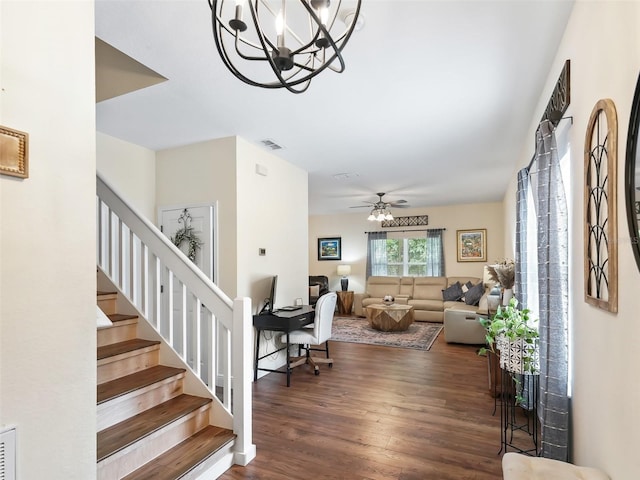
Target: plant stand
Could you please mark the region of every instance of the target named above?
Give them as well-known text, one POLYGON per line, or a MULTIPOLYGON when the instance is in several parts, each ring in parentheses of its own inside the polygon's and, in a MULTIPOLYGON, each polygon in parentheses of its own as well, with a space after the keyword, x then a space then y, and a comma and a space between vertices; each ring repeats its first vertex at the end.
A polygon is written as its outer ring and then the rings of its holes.
POLYGON ((513 373, 502 368, 500 397, 501 423, 501 447, 500 452, 506 452, 510 449, 516 452, 538 457, 538 442, 539 424, 537 410, 539 379, 539 374, 525 374, 513 373))

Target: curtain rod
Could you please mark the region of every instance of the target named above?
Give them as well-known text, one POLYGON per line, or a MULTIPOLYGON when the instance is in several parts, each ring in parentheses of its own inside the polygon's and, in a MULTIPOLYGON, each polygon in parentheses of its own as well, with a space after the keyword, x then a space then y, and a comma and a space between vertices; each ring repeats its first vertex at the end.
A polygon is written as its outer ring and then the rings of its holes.
MULTIPOLYGON (((397 232, 401 233, 408 232, 419 232, 435 230, 446 230, 446 228, 433 228, 429 229, 424 229, 404 230, 393 230, 389 231, 389 233, 393 233, 397 232)), ((373 233, 387 233, 387 231, 383 230, 379 231, 367 231, 363 232, 366 234, 373 233)))
MULTIPOLYGON (((555 124, 553 129, 554 131, 562 120, 570 119, 571 120, 571 124, 573 124, 573 116, 567 116, 559 119, 557 124, 555 124)), ((530 170, 536 158, 535 152, 533 156, 526 168, 528 172, 530 170)))

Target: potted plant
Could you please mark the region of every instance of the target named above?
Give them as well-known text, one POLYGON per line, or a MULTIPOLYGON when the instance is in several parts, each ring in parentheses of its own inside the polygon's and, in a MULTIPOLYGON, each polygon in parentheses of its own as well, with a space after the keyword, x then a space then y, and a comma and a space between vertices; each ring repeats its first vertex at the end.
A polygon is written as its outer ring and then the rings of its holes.
POLYGON ((489 352, 499 357, 501 368, 511 373, 517 388, 517 398, 522 389, 519 375, 539 375, 539 359, 537 319, 530 318, 528 309, 517 309, 518 301, 514 296, 506 306, 499 306, 495 315, 490 318, 479 317, 479 321, 486 330, 486 347, 479 350, 479 354, 485 354, 489 352))

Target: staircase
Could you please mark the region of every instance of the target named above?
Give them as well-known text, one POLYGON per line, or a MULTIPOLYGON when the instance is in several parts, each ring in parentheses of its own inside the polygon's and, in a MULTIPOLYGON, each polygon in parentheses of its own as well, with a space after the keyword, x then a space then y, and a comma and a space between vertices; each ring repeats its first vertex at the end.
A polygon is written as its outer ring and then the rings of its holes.
POLYGON ((113 326, 97 329, 97 478, 101 480, 123 479, 128 480, 154 479, 167 480, 198 478, 201 473, 208 472, 207 478, 215 478, 211 472, 216 470, 216 464, 231 456, 236 436, 231 430, 211 425, 213 398, 185 393, 185 376, 189 374, 186 369, 159 364, 162 341, 138 339, 138 315, 117 313, 117 292, 98 292, 98 305, 112 322, 113 326))

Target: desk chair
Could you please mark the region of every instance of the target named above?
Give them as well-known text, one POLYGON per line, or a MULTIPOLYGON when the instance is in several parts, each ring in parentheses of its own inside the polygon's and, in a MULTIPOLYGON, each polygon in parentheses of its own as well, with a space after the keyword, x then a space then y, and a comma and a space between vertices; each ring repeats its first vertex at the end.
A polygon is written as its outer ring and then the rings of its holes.
MULTIPOLYGON (((289 333, 289 344, 299 344, 299 353, 302 349, 306 349, 306 355, 291 359, 289 365, 290 369, 303 364, 309 364, 313 366, 315 375, 319 375, 319 370, 318 363, 328 364, 330 368, 333 363, 333 359, 329 358, 329 345, 328 341, 331 337, 332 323, 336 305, 337 297, 336 292, 331 292, 319 298, 315 310, 315 317, 313 327, 293 331, 289 333), (324 351, 326 358, 316 357, 312 357, 309 352, 313 351, 324 351), (318 347, 324 343, 325 348, 312 348, 313 346, 318 347)), ((280 337, 282 342, 286 342, 286 333, 280 337)))

